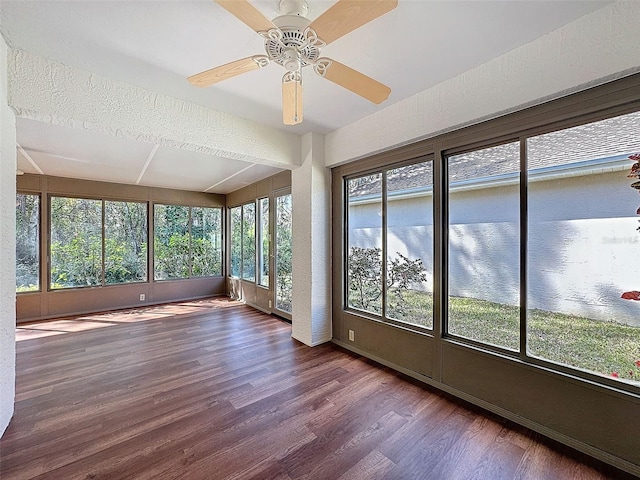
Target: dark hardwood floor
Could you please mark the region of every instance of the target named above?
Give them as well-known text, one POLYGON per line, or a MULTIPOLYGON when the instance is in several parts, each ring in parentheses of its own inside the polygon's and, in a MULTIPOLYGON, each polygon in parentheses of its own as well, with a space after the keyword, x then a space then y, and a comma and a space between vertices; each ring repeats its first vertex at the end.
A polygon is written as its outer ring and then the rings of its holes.
POLYGON ((395 372, 329 344, 310 349, 291 338, 290 324, 223 298, 28 324, 17 329, 17 394, 14 418, 0 442, 0 479, 28 479, 323 479, 536 479, 581 479, 632 478, 618 471, 502 419, 462 403, 395 372))

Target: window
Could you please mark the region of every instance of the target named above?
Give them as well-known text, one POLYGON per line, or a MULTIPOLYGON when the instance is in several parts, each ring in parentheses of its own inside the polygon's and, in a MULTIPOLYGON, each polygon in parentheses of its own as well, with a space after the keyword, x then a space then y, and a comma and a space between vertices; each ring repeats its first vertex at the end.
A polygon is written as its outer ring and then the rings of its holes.
POLYGON ((519 141, 448 157, 449 207, 448 333, 515 351, 519 350, 520 314, 520 271, 519 267, 520 249, 520 201, 519 174, 520 168, 519 141))
POLYGON ((638 271, 640 198, 638 194, 640 175, 640 112, 638 112, 529 138, 526 143, 529 185, 528 190, 527 305, 527 353, 536 358, 602 375, 617 377, 620 381, 640 383, 640 297, 640 278, 638 271))
POLYGON ((40 291, 40 196, 33 194, 18 194, 16 196, 16 292, 40 291))
POLYGON ((51 238, 50 243, 50 289, 57 289, 139 282, 147 281, 147 204, 137 202, 125 202, 51 196, 50 201, 51 238))
POLYGON ((189 206, 164 205, 156 204, 154 208, 154 280, 189 278, 189 206))
POLYGON ((347 268, 347 306, 375 314, 382 314, 383 283, 382 278, 382 212, 383 208, 382 195, 382 173, 375 174, 349 179, 346 188, 348 199, 347 268))
POLYGON ((255 282, 256 278, 256 204, 253 202, 230 208, 231 250, 231 276, 245 280, 255 282))
POLYGON ((448 333, 508 350, 519 351, 524 340, 526 356, 595 374, 611 376, 630 383, 640 383, 640 370, 637 363, 640 356, 640 305, 634 301, 640 298, 635 258, 640 240, 638 228, 640 172, 640 112, 531 137, 526 140, 448 157, 449 203, 448 333), (526 150, 526 189, 520 189, 520 151, 526 150), (526 298, 520 300, 521 256, 525 252, 526 298), (527 224, 525 242, 520 237, 521 225, 520 198, 528 202, 522 218, 527 224), (525 329, 526 339, 520 338, 522 313, 519 306, 526 303, 525 329))
POLYGON ((433 281, 432 277, 433 265, 433 195, 432 162, 422 162, 386 171, 386 233, 384 240, 386 244, 386 316, 391 319, 433 329, 433 281))
POLYGON ((136 282, 145 282, 147 278, 147 204, 138 202, 104 201, 105 213, 105 230, 104 234, 105 250, 105 284, 116 284, 136 282))
POLYGON ((154 280, 178 279, 207 276, 222 275, 222 264, 221 209, 216 207, 195 207, 155 204, 154 209, 154 280))
POLYGON ((433 179, 432 162, 428 161, 401 166, 366 175, 348 179, 346 183, 348 218, 347 236, 346 281, 347 289, 346 302, 348 307, 382 317, 388 321, 433 329, 433 279, 433 179))
POLYGON ((256 220, 255 203, 248 203, 243 206, 242 224, 242 279, 253 282, 255 281, 256 263, 256 220))
POLYGON ((640 112, 530 137, 524 140, 448 157, 449 199, 448 334, 511 351, 520 351, 521 345, 527 346, 520 358, 531 358, 598 375, 609 376, 631 384, 640 384, 640 302, 639 284, 635 259, 640 241, 638 222, 640 207, 637 191, 640 187, 640 112), (520 186, 520 153, 526 152, 526 189, 520 186), (526 280, 526 297, 520 298, 522 271, 526 280), (526 221, 527 239, 520 239, 521 223, 526 221), (527 208, 521 212, 520 201, 526 198, 527 208), (527 257, 525 267, 519 264, 523 254, 527 257), (526 338, 520 336, 523 319, 526 338), (526 316, 520 309, 525 304, 526 316))
POLYGON ((222 208, 217 208, 192 207, 191 236, 192 264, 192 277, 213 276, 222 275, 222 208))
POLYGON ((60 197, 51 197, 51 212, 50 216, 51 226, 50 259, 50 289, 57 289, 88 286, 97 286, 102 284, 102 200, 60 197))
POLYGON ((230 241, 231 245, 230 252, 230 275, 239 278, 241 274, 242 256, 242 206, 230 208, 230 241))
POLYGON ((269 198, 262 198, 258 200, 258 218, 259 228, 257 233, 258 235, 258 264, 259 268, 258 273, 258 284, 264 287, 268 288, 269 286, 270 234, 269 225, 269 198))
POLYGON ((293 285, 292 280, 292 198, 290 193, 275 196, 276 210, 275 237, 275 258, 276 282, 275 289, 276 309, 288 313, 292 313, 292 289, 293 285))
POLYGON ((599 377, 635 390, 640 384, 640 283, 636 260, 640 239, 640 111, 545 133, 519 134, 517 140, 467 151, 461 150, 442 155, 443 193, 440 205, 434 203, 431 161, 375 169, 342 174, 345 195, 343 261, 344 309, 390 323, 433 328, 434 239, 447 264, 440 266, 446 297, 438 310, 443 312, 442 332, 445 337, 535 363, 595 380, 599 377), (434 230, 433 211, 443 210, 443 231, 434 230))

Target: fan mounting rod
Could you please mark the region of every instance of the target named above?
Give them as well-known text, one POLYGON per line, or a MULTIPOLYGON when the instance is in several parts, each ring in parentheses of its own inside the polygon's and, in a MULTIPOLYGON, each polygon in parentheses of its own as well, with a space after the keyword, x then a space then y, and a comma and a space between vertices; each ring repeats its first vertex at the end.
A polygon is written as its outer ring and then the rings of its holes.
POLYGON ((279 5, 279 10, 282 15, 293 15, 297 16, 306 17, 308 10, 308 5, 306 0, 280 0, 279 5))

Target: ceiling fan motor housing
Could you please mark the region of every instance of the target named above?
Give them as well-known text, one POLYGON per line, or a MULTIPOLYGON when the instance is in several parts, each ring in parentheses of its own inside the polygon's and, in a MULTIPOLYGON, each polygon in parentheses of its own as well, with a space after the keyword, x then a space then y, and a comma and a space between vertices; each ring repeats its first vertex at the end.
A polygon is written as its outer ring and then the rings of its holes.
POLYGON ((309 43, 305 37, 304 33, 311 22, 309 19, 299 15, 282 15, 274 19, 273 23, 279 28, 282 33, 282 39, 272 38, 268 36, 265 39, 265 49, 271 61, 273 61, 283 66, 290 71, 296 70, 302 67, 314 64, 320 55, 320 48, 313 44, 309 43))

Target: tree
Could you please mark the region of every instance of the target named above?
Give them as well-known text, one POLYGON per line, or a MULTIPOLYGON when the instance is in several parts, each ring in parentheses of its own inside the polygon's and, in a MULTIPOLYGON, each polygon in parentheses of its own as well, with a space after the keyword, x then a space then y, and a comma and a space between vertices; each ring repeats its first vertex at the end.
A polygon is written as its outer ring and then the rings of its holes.
POLYGON ((241 277, 246 280, 255 281, 256 277, 256 244, 256 220, 255 203, 243 204, 242 215, 242 273, 241 277))
POLYGON ((191 222, 191 275, 196 277, 203 276, 222 275, 222 234, 221 230, 222 224, 221 217, 222 213, 220 208, 200 207, 192 207, 191 222))
POLYGON ((63 288, 96 285, 101 285, 102 269, 102 204, 100 200, 60 197, 51 197, 51 242, 50 246, 51 264, 51 288, 63 288))
MULTIPOLYGON (((382 314, 382 296, 383 292, 382 275, 382 252, 380 248, 373 248, 351 247, 348 260, 348 304, 352 307, 375 313, 382 314)), ((421 259, 412 260, 397 251, 397 257, 389 261, 387 268, 387 280, 386 284, 387 296, 388 316, 402 316, 405 311, 405 301, 404 294, 414 286, 427 280, 426 272, 421 259)))
POLYGON ((39 233, 40 217, 39 213, 40 207, 40 196, 31 194, 17 194, 16 199, 16 291, 31 291, 39 289, 39 260, 40 238, 39 233))
POLYGON ((189 207, 185 206, 155 204, 154 209, 154 279, 160 280, 189 277, 189 207))
POLYGON ((232 207, 230 211, 230 246, 231 250, 230 255, 230 274, 234 277, 241 277, 242 245, 242 206, 232 207))
POLYGON ((104 205, 105 225, 104 233, 105 253, 104 261, 105 269, 104 275, 106 284, 113 284, 146 281, 147 277, 147 204, 139 202, 105 201, 104 205))
POLYGON ((284 311, 292 312, 292 289, 293 285, 292 280, 292 199, 290 194, 278 196, 276 202, 276 243, 275 247, 276 251, 276 307, 284 311))

